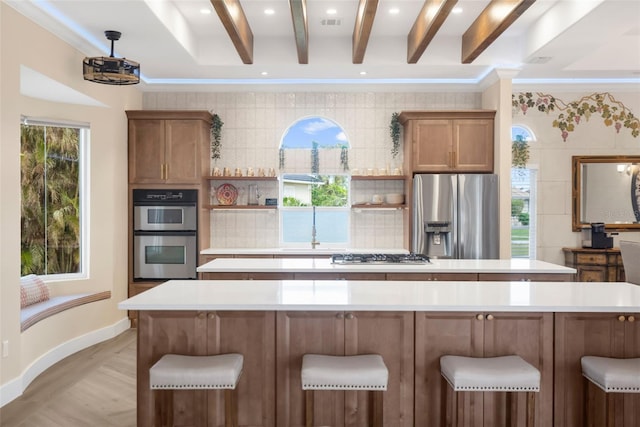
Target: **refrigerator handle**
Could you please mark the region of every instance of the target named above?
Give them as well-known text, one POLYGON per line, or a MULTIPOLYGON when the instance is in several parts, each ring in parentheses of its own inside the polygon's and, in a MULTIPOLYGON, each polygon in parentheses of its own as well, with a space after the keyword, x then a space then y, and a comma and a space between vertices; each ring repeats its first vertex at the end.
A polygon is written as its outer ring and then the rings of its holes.
POLYGON ((413 224, 414 228, 413 235, 413 239, 411 251, 415 253, 424 253, 425 238, 424 227, 424 222, 422 209, 418 209, 414 207, 422 207, 423 205, 422 181, 418 175, 414 176, 413 195, 413 201, 414 205, 413 214, 413 224))

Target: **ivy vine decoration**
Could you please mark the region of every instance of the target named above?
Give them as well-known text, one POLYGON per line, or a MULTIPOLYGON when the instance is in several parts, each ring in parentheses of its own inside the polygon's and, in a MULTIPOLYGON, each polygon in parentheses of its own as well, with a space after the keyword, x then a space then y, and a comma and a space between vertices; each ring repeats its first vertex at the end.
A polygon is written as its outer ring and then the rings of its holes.
POLYGON ((280 148, 279 151, 279 168, 280 170, 284 170, 285 166, 285 150, 282 148, 280 148))
POLYGON ((524 115, 529 108, 537 108, 538 111, 548 113, 557 110, 561 112, 551 125, 559 129, 564 142, 583 118, 587 121, 594 115, 599 115, 603 120, 605 127, 613 126, 618 134, 623 126, 629 130, 634 138, 640 136, 640 121, 623 103, 618 101, 609 93, 595 93, 581 98, 568 104, 548 94, 526 92, 512 95, 512 105, 516 113, 521 111, 524 115))
POLYGON ((319 158, 318 143, 315 141, 312 142, 311 157, 311 173, 316 175, 319 174, 319 158))
POLYGON ((210 129, 211 158, 215 160, 220 159, 221 145, 221 133, 224 123, 217 114, 213 114, 212 119, 212 123, 210 129))
POLYGON ((391 152, 393 159, 399 154, 400 140, 400 136, 401 128, 399 120, 399 113, 396 112, 392 114, 390 123, 389 127, 390 135, 392 142, 392 147, 391 152))
POLYGON ((343 171, 348 171, 349 169, 348 148, 344 146, 342 147, 341 148, 341 153, 340 158, 341 166, 343 167, 343 171))
POLYGON ((528 142, 521 136, 523 135, 518 135, 514 141, 512 141, 512 166, 518 168, 525 168, 528 161, 530 157, 529 148, 528 142))

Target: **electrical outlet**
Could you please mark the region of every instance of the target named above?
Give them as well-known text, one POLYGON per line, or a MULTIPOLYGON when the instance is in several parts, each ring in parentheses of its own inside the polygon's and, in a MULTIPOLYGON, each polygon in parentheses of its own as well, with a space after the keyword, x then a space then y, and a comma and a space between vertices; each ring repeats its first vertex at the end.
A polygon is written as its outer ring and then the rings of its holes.
POLYGON ((9 341, 7 340, 3 340, 2 343, 2 357, 8 357, 9 353, 9 341))

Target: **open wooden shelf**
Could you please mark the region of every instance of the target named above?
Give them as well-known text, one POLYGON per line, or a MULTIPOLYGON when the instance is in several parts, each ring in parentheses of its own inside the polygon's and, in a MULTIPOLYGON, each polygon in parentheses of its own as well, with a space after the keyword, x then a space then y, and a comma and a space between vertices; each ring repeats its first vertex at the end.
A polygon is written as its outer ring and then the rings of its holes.
POLYGON ((403 175, 352 175, 351 178, 352 181, 363 180, 405 180, 407 176, 403 175))
POLYGON ((379 204, 363 203, 365 204, 354 204, 350 207, 353 209, 401 209, 406 208, 406 204, 389 204, 385 203, 379 204))
POLYGON ((226 181, 277 181, 278 177, 264 176, 206 176, 205 179, 212 181, 221 181, 219 180, 226 181))

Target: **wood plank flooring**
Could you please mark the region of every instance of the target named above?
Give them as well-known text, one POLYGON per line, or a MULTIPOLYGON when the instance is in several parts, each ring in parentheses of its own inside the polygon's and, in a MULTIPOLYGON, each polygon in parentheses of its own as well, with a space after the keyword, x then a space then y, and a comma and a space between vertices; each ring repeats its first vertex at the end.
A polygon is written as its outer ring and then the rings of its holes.
POLYGON ((136 427, 136 329, 129 329, 115 338, 88 348, 66 358, 51 367, 34 380, 20 397, 0 409, 0 426, 5 427, 85 427, 89 426, 106 427, 136 427))

